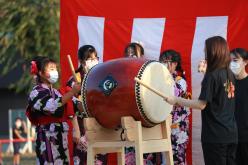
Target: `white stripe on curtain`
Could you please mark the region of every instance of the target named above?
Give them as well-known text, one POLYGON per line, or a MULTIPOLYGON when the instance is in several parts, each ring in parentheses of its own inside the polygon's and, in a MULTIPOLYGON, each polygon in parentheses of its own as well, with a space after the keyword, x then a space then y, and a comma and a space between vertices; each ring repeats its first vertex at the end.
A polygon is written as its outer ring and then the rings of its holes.
POLYGON ((79 16, 78 19, 78 24, 77 24, 79 39, 79 43, 78 48, 83 45, 89 44, 94 46, 96 49, 101 62, 103 61, 103 56, 104 38, 104 21, 105 19, 101 17, 93 17, 83 16, 79 16))
MULTIPOLYGON (((205 40, 210 37, 218 35, 223 37, 226 38, 227 34, 227 29, 228 17, 224 16, 220 16, 222 17, 198 17, 196 21, 196 27, 193 41, 191 59, 192 87, 192 92, 193 98, 198 98, 200 92, 201 86, 201 82, 203 78, 203 74, 201 74, 197 72, 198 61, 205 58, 204 52, 204 48, 205 40)), ((201 112, 197 110, 193 110, 192 113, 192 151, 193 164, 204 164, 202 151, 200 145, 201 147, 201 112), (195 160, 201 161, 199 162, 195 162, 195 160)))
POLYGON ((135 18, 133 22, 133 26, 132 33, 131 42, 137 42, 137 41, 142 43, 145 50, 145 54, 147 58, 154 59, 156 59, 157 60, 160 54, 160 52, 162 41, 164 31, 165 19, 166 18, 135 18))
POLYGON ((198 61, 205 58, 204 53, 204 48, 205 40, 210 37, 218 35, 224 37, 225 39, 227 35, 227 31, 228 17, 226 16, 220 16, 218 17, 198 17, 196 23, 196 27, 193 41, 191 59, 191 65, 192 71, 191 69, 192 77, 192 81, 193 97, 197 97, 199 96, 200 88, 201 84, 200 84, 203 77, 203 75, 197 72, 198 61))

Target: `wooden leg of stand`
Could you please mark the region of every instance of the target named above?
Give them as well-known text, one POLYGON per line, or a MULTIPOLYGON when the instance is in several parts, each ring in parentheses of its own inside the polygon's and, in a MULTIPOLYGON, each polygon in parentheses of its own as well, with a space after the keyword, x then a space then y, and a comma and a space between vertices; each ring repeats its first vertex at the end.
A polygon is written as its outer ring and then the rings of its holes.
POLYGON ((169 150, 165 152, 166 164, 167 165, 172 165, 174 164, 173 157, 171 142, 171 128, 170 128, 172 121, 172 117, 168 117, 168 118, 163 124, 162 122, 163 137, 167 139, 169 143, 168 142, 169 147, 168 145, 169 150))
POLYGON ((118 157, 118 165, 125 165, 125 147, 122 147, 121 152, 119 152, 117 153, 118 157))
POLYGON ((142 129, 141 122, 139 121, 136 122, 136 127, 137 131, 136 132, 137 134, 135 142, 135 148, 136 164, 139 165, 143 165, 143 156, 142 141, 143 141, 142 136, 142 129))
POLYGON ((171 151, 166 151, 165 153, 166 165, 173 165, 173 155, 171 151))
POLYGON ((94 165, 95 163, 95 156, 94 149, 89 145, 88 144, 87 155, 87 165, 94 165))

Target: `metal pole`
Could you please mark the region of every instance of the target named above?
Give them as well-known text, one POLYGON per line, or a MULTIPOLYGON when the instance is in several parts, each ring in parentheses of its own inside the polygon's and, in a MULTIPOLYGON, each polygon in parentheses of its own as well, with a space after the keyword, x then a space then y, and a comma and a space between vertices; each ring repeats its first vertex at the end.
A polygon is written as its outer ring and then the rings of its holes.
POLYGON ((9 125, 9 138, 11 141, 9 144, 7 151, 7 153, 13 153, 13 141, 12 143, 13 138, 12 125, 12 109, 9 109, 8 111, 8 115, 9 123, 8 121, 9 125))

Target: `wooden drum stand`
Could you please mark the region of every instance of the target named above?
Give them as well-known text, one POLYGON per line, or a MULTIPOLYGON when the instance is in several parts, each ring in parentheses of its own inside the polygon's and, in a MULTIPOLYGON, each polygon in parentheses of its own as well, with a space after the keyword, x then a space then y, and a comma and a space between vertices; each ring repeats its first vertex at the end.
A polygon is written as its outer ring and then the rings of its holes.
POLYGON ((171 141, 171 114, 164 122, 155 126, 151 128, 146 128, 142 126, 140 121, 135 121, 131 116, 122 117, 121 121, 121 125, 122 129, 116 130, 104 128, 93 118, 88 118, 84 119, 84 124, 86 132, 86 136, 88 141, 87 158, 87 165, 94 165, 95 158, 96 154, 103 154, 117 152, 118 154, 118 165, 125 165, 125 147, 133 146, 135 149, 136 165, 143 165, 143 153, 165 152, 166 158, 166 165, 173 165, 173 157, 171 141))
MULTIPOLYGON (((171 124, 172 120, 170 116, 162 123, 155 126, 151 128, 146 128, 142 126, 140 121, 135 121, 132 117, 129 116, 121 118, 121 128, 123 129, 116 130, 104 128, 93 118, 88 118, 84 119, 84 125, 86 132, 86 136, 88 141, 87 158, 87 165, 94 165, 95 158, 96 154, 101 154, 117 152, 118 154, 118 165, 125 165, 125 147, 134 146, 135 150, 136 161, 136 165, 143 165, 143 153, 165 152, 166 158, 166 165, 173 165, 173 158, 171 142, 171 124)), ((163 98, 167 98, 163 94, 149 86, 137 78, 135 78, 135 81, 157 94, 163 98)), ((76 82, 79 82, 75 73, 75 71, 71 60, 70 55, 67 55, 71 70, 74 78, 76 82)))

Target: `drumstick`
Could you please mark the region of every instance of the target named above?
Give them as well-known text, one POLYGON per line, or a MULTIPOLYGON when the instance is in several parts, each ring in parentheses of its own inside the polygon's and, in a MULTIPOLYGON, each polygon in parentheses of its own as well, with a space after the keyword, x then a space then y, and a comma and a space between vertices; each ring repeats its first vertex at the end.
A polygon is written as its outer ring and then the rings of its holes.
POLYGON ((150 90, 156 94, 160 96, 165 99, 168 97, 166 96, 162 93, 155 89, 151 87, 141 80, 136 77, 133 79, 138 83, 150 90))
POLYGON ((79 82, 77 78, 73 64, 71 58, 69 54, 67 56, 70 67, 70 68, 72 72, 73 77, 76 82, 79 83, 79 82))

